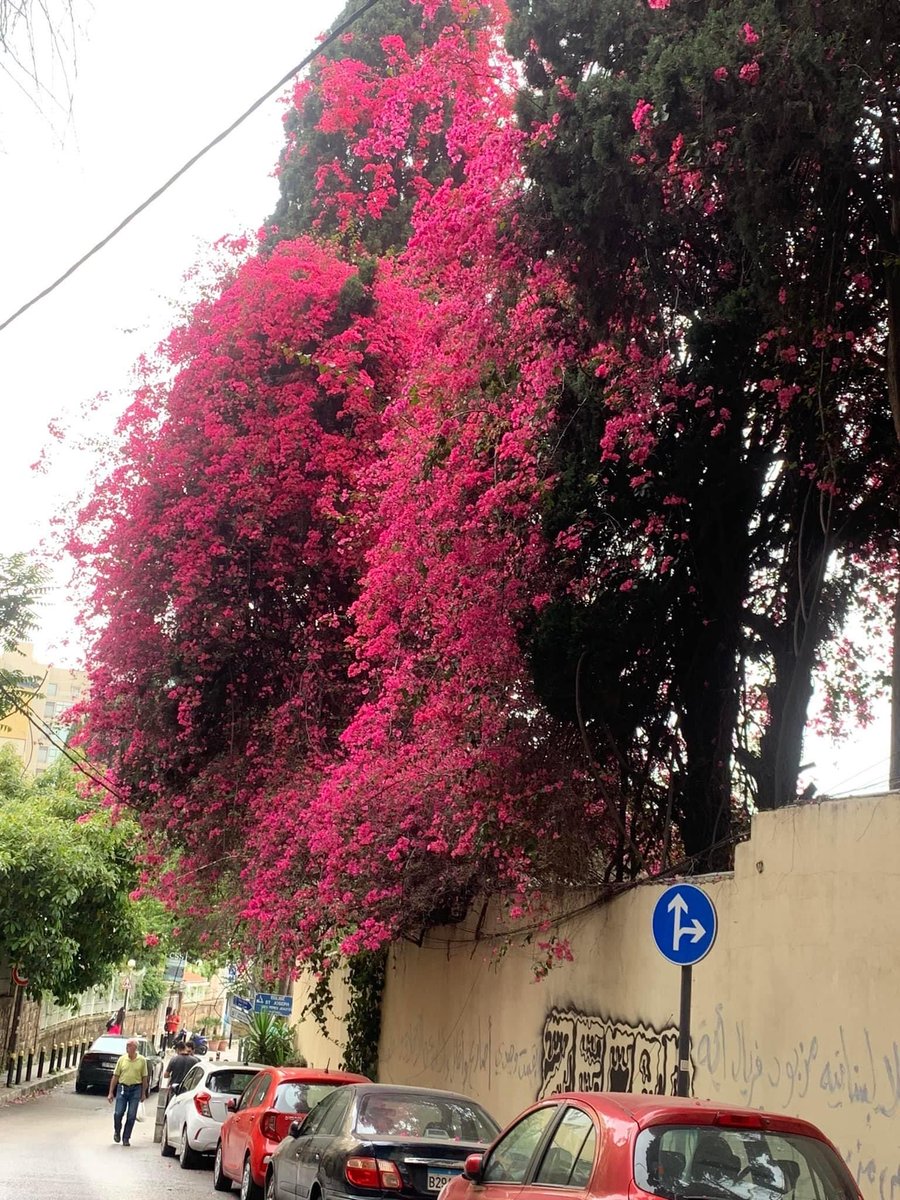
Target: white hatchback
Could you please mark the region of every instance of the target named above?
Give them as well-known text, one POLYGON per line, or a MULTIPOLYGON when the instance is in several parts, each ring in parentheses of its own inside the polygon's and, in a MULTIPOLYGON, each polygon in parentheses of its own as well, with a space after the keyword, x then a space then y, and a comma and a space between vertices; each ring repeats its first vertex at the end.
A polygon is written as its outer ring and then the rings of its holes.
POLYGON ((200 1165, 203 1157, 215 1153, 221 1126, 227 1116, 226 1101, 239 1098, 248 1084, 261 1069, 261 1065, 221 1061, 200 1061, 192 1067, 168 1103, 162 1127, 161 1154, 166 1157, 177 1154, 182 1168, 187 1169, 200 1165))

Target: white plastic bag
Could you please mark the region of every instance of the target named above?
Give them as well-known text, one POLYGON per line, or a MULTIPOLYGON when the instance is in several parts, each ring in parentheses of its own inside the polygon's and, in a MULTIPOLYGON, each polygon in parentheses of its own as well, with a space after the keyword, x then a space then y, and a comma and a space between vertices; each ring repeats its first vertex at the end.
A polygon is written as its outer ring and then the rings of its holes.
POLYGON ((141 1122, 146 1119, 145 1105, 144 1101, 141 1101, 138 1106, 136 1114, 136 1121, 141 1122))

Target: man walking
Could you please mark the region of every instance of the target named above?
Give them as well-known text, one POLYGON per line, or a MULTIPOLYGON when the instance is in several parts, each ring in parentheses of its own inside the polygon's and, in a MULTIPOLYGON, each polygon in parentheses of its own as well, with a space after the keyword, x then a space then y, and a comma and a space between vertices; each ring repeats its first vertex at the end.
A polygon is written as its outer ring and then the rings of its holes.
POLYGON ((170 1060, 164 1074, 164 1079, 169 1080, 168 1099, 173 1097, 175 1089, 179 1087, 190 1070, 199 1060, 193 1052, 193 1043, 186 1043, 180 1042, 175 1054, 170 1060))
POLYGON ((114 1141, 128 1147, 136 1117, 139 1103, 146 1098, 148 1089, 148 1069, 146 1059, 137 1053, 137 1040, 130 1038, 126 1045, 126 1052, 118 1060, 110 1084, 107 1102, 112 1103, 115 1098, 114 1121, 114 1141), (122 1128, 123 1116, 125 1119, 124 1132, 122 1128))

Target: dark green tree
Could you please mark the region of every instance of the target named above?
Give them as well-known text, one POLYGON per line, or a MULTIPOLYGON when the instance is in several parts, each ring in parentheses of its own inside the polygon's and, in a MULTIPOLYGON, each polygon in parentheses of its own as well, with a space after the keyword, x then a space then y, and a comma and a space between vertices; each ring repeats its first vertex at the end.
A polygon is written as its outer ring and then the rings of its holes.
POLYGON ((900 247, 898 123, 900 8, 868 0, 852 9, 805 0, 632 0, 624 5, 607 0, 513 0, 509 46, 527 65, 519 112, 524 124, 551 121, 551 135, 533 139, 525 204, 533 237, 573 272, 591 366, 567 380, 555 450, 558 483, 545 517, 550 534, 577 532, 557 597, 529 633, 536 681, 552 711, 582 729, 588 753, 619 777, 633 839, 653 841, 671 811, 686 849, 708 867, 728 863, 735 806, 777 807, 795 799, 803 733, 816 669, 862 591, 871 586, 876 614, 897 540, 896 399, 896 268, 900 247))
POLYGON ((68 763, 55 766, 34 783, 27 781, 12 750, 0 750, 0 959, 19 964, 29 979, 33 994, 50 993, 63 1002, 104 979, 117 964, 132 955, 143 939, 136 905, 128 898, 139 877, 136 860, 137 828, 130 819, 113 820, 110 813, 78 795, 75 774, 68 763))

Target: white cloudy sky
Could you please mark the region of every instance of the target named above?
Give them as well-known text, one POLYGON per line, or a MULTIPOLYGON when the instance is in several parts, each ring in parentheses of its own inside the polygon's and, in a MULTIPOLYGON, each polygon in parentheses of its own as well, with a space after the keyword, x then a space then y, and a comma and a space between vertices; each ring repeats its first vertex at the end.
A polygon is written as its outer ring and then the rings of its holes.
MULTIPOLYGON (((306 55, 343 6, 342 0, 154 0, 72 0, 77 73, 70 80, 71 114, 44 95, 25 94, 18 73, 0 72, 0 321, 54 279, 306 55)), ((56 449, 48 475, 30 470, 47 441, 48 421, 72 422, 84 401, 103 391, 114 397, 97 426, 111 428, 133 361, 172 325, 172 306, 183 293, 182 277, 208 244, 226 233, 257 228, 274 207, 278 188, 270 174, 281 146, 283 105, 274 97, 70 280, 0 334, 0 392, 3 398, 0 551, 30 550, 40 542, 54 509, 71 504, 88 467, 84 460, 56 449)), ((71 615, 58 585, 35 640, 40 651, 58 661, 72 660, 71 615)), ((37 72, 42 84, 67 103, 67 85, 35 18, 37 72)), ((61 20, 68 0, 48 0, 55 17, 61 20)))
MULTIPOLYGON (((73 0, 77 73, 70 81, 71 114, 59 109, 44 95, 36 106, 8 74, 0 75, 0 321, 55 278, 306 54, 317 36, 343 10, 342 0, 175 0, 73 0)), ((173 306, 184 293, 181 278, 208 244, 224 234, 258 226, 274 207, 278 189, 270 174, 281 145, 281 105, 275 97, 67 283, 0 334, 0 392, 3 396, 0 551, 31 550, 41 542, 53 511, 72 504, 89 466, 81 456, 56 449, 46 475, 30 470, 48 441, 48 422, 72 423, 84 402, 104 391, 112 397, 97 419, 99 431, 111 427, 128 382, 130 365, 171 327, 173 306)), ((839 748, 811 737, 805 757, 818 765, 806 775, 826 791, 869 790, 880 785, 887 771, 887 711, 874 726, 839 748)), ((79 649, 72 641, 72 614, 60 570, 35 641, 40 654, 57 663, 75 664, 79 649)), ((65 101, 67 84, 39 36, 36 53, 40 80, 65 101)), ((50 0, 62 14, 67 0, 50 0)))

